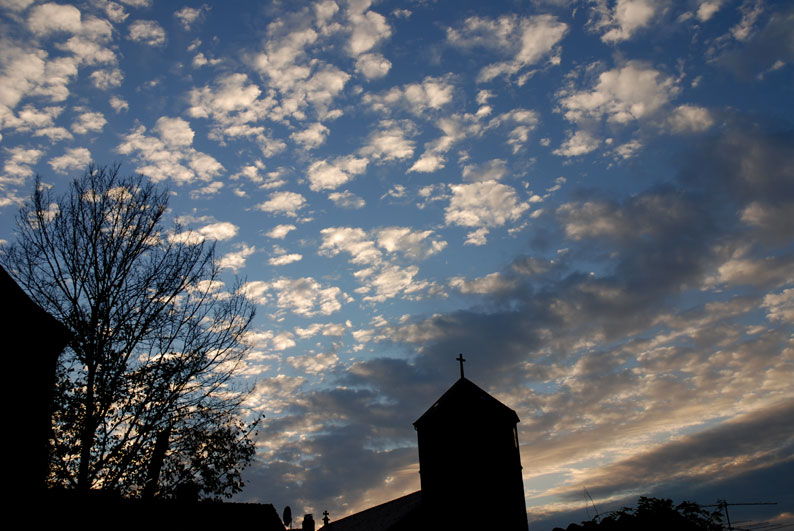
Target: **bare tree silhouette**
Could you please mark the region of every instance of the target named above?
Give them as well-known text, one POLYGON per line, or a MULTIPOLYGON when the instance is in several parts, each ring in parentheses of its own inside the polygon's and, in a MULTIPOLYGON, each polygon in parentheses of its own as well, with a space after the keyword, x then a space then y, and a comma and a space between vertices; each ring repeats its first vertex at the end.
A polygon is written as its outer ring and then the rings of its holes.
POLYGON ((73 336, 58 363, 49 478, 50 485, 112 490, 131 496, 173 493, 178 485, 195 481, 206 496, 231 495, 242 487, 240 472, 254 454, 249 427, 237 415, 243 394, 230 386, 230 379, 247 349, 241 340, 254 315, 254 307, 236 288, 224 291, 213 246, 185 234, 178 225, 167 230, 164 220, 169 195, 140 176, 122 177, 116 167, 90 167, 83 177, 72 182, 67 193, 55 198, 38 180, 32 198, 20 209, 17 219, 17 241, 0 250, 0 261, 39 305, 67 327, 73 336))

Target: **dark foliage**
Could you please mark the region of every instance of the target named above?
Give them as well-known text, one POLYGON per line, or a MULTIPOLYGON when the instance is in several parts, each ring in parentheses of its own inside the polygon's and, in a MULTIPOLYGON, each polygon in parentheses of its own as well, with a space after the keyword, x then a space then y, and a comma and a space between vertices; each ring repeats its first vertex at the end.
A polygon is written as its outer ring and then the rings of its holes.
POLYGON ((685 501, 674 507, 672 500, 649 497, 640 497, 636 508, 625 507, 598 518, 578 524, 572 524, 567 527, 567 531, 591 530, 616 531, 632 531, 636 530, 663 531, 673 530, 680 531, 723 531, 719 509, 710 512, 702 508, 697 503, 685 501))

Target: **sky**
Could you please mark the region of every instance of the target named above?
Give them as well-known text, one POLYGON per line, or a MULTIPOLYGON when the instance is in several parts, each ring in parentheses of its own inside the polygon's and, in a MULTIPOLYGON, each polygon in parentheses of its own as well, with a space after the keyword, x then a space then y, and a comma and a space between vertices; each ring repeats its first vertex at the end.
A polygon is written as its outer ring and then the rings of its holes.
POLYGON ((58 192, 90 164, 121 164, 122 173, 141 173, 170 191, 170 218, 215 244, 229 290, 237 277, 257 309, 239 382, 251 388, 247 410, 267 415, 257 437, 257 461, 245 472, 246 488, 235 497, 337 518, 419 489, 414 421, 459 377, 457 355, 465 355, 467 377, 518 412, 525 495, 533 530, 588 518, 584 488, 602 513, 646 493, 700 502, 777 501, 760 516, 775 523, 794 519, 794 115, 794 4, 759 0, 605 0, 218 2, 131 0, 62 3, 0 0, 0 243, 14 241, 16 208, 31 194, 35 176, 58 192))

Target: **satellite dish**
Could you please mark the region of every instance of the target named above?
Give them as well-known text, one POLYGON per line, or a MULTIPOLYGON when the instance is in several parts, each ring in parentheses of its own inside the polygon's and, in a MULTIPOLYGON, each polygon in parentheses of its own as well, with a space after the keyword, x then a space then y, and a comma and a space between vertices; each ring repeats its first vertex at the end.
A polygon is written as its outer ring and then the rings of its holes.
POLYGON ((283 520, 285 527, 290 527, 291 530, 292 516, 291 509, 288 505, 284 508, 283 515, 283 520))

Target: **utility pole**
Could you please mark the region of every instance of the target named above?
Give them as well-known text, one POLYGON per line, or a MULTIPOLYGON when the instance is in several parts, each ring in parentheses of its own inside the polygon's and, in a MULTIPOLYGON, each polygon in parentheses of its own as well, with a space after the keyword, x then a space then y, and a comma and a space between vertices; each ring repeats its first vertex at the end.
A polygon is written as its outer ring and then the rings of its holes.
POLYGON ((733 531, 733 528, 730 519, 728 510, 728 506, 738 506, 761 505, 776 505, 778 502, 763 502, 741 503, 728 503, 727 500, 721 499, 723 500, 717 500, 717 504, 711 505, 705 505, 702 507, 718 507, 724 511, 725 516, 728 527, 728 531, 733 531))

